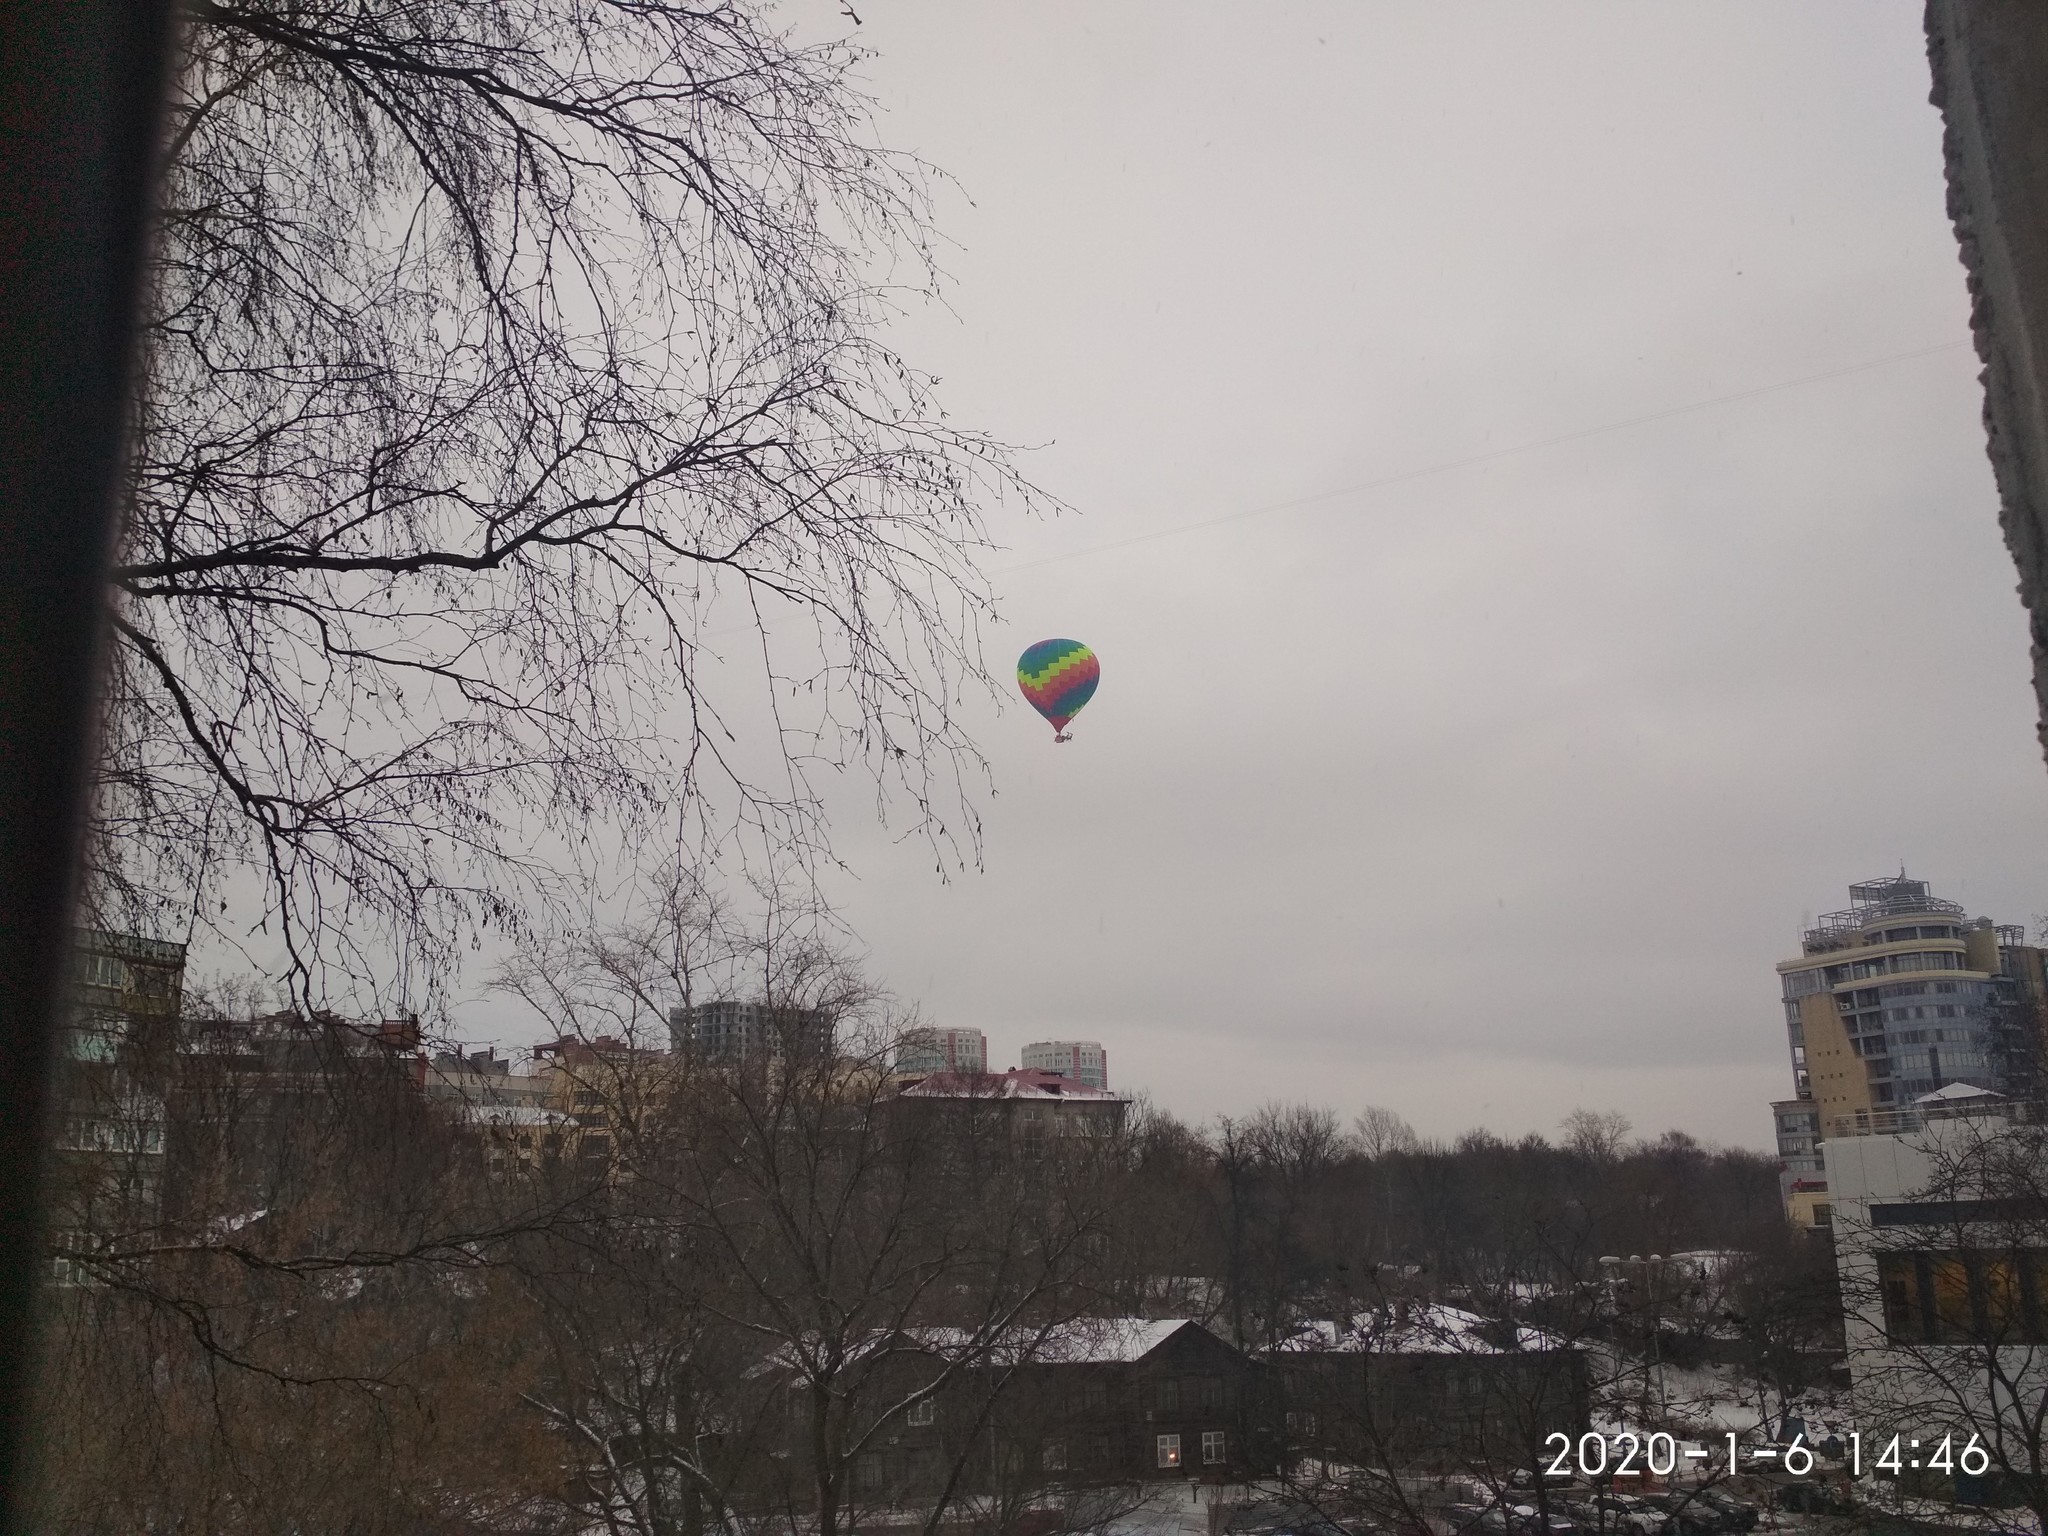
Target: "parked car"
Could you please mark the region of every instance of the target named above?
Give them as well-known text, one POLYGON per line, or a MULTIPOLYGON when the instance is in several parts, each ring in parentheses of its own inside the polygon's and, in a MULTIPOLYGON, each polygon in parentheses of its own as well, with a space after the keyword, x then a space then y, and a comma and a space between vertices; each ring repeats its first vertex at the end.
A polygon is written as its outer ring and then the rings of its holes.
POLYGON ((1452 1504, 1445 1509, 1444 1517, 1453 1536, 1500 1536, 1514 1536, 1507 1512, 1498 1506, 1484 1506, 1472 1504, 1452 1504))
POLYGON ((1598 1494, 1584 1504, 1572 1507, 1569 1511, 1585 1532, 1600 1532, 1602 1536, 1654 1536, 1662 1529, 1664 1518, 1661 1512, 1648 1509, 1640 1500, 1632 1496, 1608 1492, 1598 1494))
POLYGON ((1761 1513, 1754 1504, 1739 1499, 1719 1488, 1709 1488, 1701 1491, 1699 1498, 1702 1503, 1713 1509, 1720 1518, 1722 1529, 1731 1532, 1746 1532, 1756 1527, 1761 1513))
POLYGON ((1532 1505, 1517 1505, 1511 1512, 1511 1523, 1518 1536, 1578 1536, 1579 1526, 1558 1504, 1551 1504, 1547 1515, 1532 1505))
POLYGON ((1694 1491, 1688 1489, 1651 1496, 1644 1501, 1663 1516, 1662 1530, 1672 1536, 1710 1536, 1723 1528, 1720 1516, 1711 1506, 1700 1503, 1694 1491))
POLYGON ((1824 1483, 1791 1482, 1780 1486, 1775 1492, 1774 1506, 1781 1511, 1815 1514, 1848 1514, 1854 1511, 1853 1502, 1838 1490, 1824 1483))

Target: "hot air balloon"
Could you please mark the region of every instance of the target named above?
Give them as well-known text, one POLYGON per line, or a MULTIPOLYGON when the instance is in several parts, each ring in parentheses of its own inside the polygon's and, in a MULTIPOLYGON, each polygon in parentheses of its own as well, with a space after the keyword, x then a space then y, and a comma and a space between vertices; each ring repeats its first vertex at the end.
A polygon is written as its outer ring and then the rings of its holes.
POLYGON ((1056 743, 1071 739, 1064 728, 1092 697, 1099 683, 1100 669, 1096 656, 1087 645, 1068 639, 1049 639, 1032 645, 1024 651, 1018 662, 1018 678, 1020 689, 1029 703, 1054 726, 1056 743))

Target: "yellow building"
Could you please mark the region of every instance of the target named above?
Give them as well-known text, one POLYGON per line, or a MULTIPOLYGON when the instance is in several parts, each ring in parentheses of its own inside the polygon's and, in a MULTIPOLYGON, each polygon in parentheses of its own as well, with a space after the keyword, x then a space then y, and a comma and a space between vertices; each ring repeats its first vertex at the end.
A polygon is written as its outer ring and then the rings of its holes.
POLYGON ((1956 1083, 2029 1098, 2039 1091, 2042 1000, 2048 996, 2041 949, 2026 943, 2023 929, 1968 918, 1962 905, 1932 895, 1926 883, 1903 874, 1851 885, 1849 909, 1824 915, 1803 934, 1801 955, 1779 963, 1795 1095, 1773 1105, 1780 1155, 1781 1189, 1788 1215, 1806 1225, 1825 1224, 1830 1212, 1818 1144, 1830 1136, 1868 1130, 1877 1118, 1911 1116, 1916 1099, 1956 1083))

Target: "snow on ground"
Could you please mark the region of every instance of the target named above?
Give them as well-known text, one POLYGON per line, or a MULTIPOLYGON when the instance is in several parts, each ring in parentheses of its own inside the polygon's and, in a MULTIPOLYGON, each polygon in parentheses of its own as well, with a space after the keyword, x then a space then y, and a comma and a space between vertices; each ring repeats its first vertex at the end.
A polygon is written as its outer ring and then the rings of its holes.
POLYGON ((1105 1536, 1210 1536, 1210 1505, 1220 1499, 1235 1503, 1246 1499, 1247 1489, 1205 1488, 1198 1484, 1167 1484, 1159 1487, 1140 1508, 1111 1522, 1106 1528, 1105 1536))

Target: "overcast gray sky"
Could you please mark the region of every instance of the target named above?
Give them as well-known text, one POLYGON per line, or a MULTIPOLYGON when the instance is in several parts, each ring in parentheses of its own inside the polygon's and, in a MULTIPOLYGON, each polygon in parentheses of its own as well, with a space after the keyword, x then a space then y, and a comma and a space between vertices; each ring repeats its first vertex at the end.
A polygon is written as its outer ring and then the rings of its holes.
POLYGON ((1079 637, 1101 654, 1104 683, 1065 747, 1022 705, 980 722, 997 774, 983 871, 942 885, 921 845, 897 846, 855 813, 835 833, 859 878, 838 891, 880 974, 940 1023, 984 1028, 1000 1065, 1045 1035, 1102 1039, 1114 1079, 1193 1117, 1279 1099, 1397 1108, 1426 1132, 1551 1130, 1577 1104, 1728 1142, 1769 1145, 1768 1099, 1790 1091, 1774 972, 1808 914, 1845 904, 1848 881, 1905 867, 2001 922, 2044 911, 2048 781, 2033 740, 2024 625, 1999 531, 1915 0, 1860 4, 1139 4, 855 0, 886 137, 957 177, 938 220, 953 239, 951 310, 907 320, 901 339, 965 421, 1037 448, 1026 467, 1079 516, 1002 529, 995 664, 1044 636, 1079 637))

